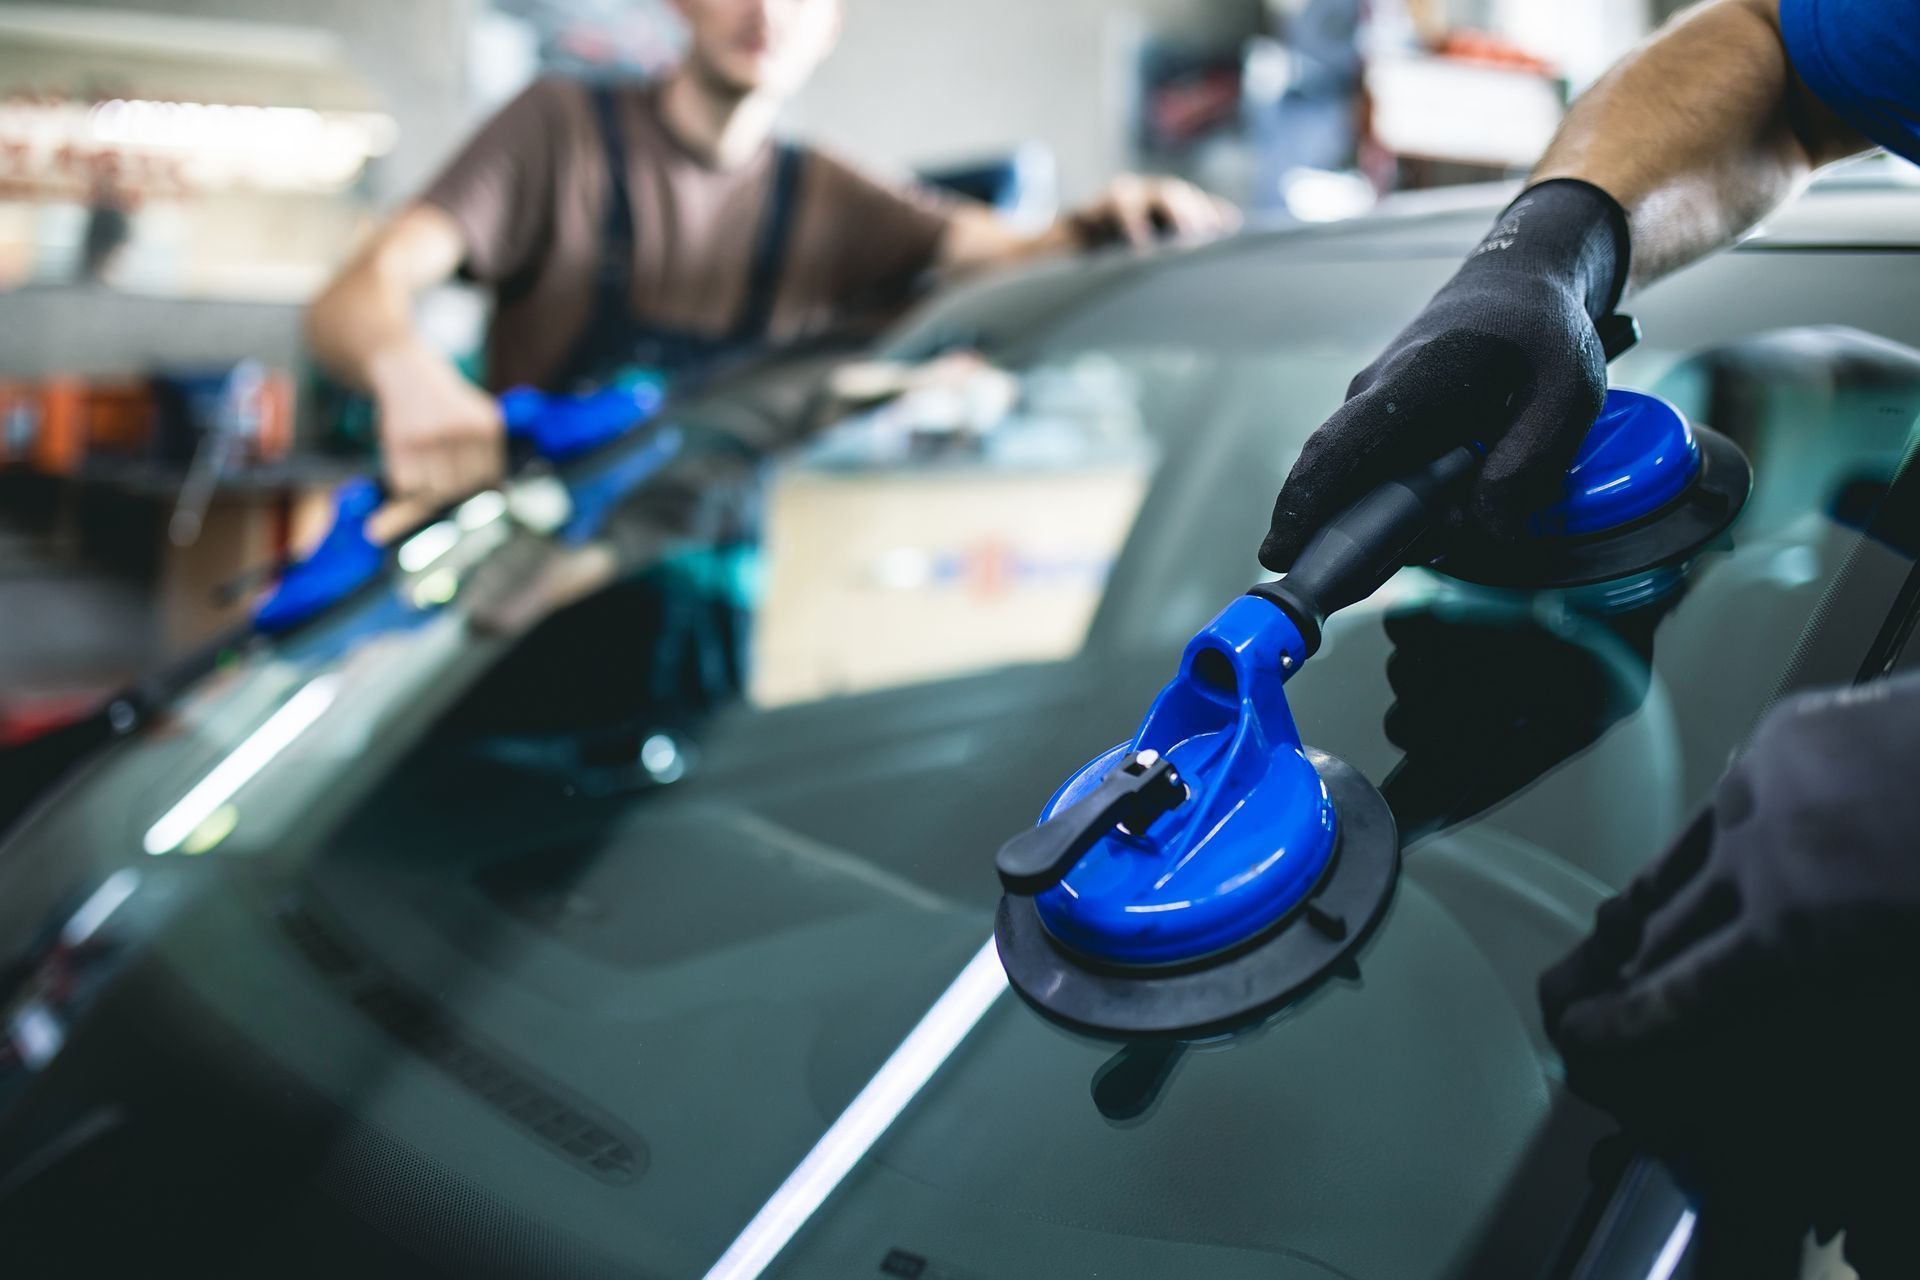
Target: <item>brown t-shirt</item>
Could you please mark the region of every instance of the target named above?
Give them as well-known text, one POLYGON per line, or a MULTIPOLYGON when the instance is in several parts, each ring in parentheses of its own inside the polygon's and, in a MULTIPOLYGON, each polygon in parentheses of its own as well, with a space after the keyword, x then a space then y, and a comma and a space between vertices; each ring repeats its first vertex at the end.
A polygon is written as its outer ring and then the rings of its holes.
MULTIPOLYGON (((420 197, 454 217, 467 242, 466 274, 496 290, 497 305, 488 336, 487 382, 494 390, 521 384, 545 385, 556 376, 589 321, 609 196, 604 149, 587 87, 560 78, 537 81, 487 123, 420 197)), ((740 167, 719 170, 693 156, 663 124, 652 89, 633 85, 618 91, 634 217, 632 308, 636 317, 658 327, 718 337, 732 330, 743 308, 753 250, 772 185, 776 160, 771 145, 740 167)), ((873 304, 932 265, 954 204, 927 189, 882 181, 830 154, 809 149, 798 181, 787 263, 776 295, 768 337, 785 342, 822 330, 849 306, 873 304)))

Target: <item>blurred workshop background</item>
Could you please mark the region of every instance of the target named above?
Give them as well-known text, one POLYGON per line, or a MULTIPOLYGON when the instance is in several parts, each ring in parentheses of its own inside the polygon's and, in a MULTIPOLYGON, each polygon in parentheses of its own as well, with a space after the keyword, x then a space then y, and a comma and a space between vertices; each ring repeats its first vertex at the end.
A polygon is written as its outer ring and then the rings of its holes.
MULTIPOLYGON (((654 75, 673 63, 684 36, 667 0, 66 0, 0 4, 0 744, 24 740, 94 704, 103 692, 213 634, 243 609, 247 574, 310 539, 335 484, 370 463, 368 407, 327 384, 301 349, 300 310, 381 216, 417 191, 477 123, 541 73, 654 75)), ((1572 96, 1677 5, 1663 0, 850 0, 842 46, 791 111, 789 127, 866 159, 926 174, 971 172, 1002 205, 1039 222, 1126 170, 1178 174, 1241 205, 1254 223, 1359 216, 1389 192, 1514 178, 1536 157, 1572 96)), ((449 353, 471 353, 486 323, 481 295, 455 286, 426 299, 422 325, 449 353)))

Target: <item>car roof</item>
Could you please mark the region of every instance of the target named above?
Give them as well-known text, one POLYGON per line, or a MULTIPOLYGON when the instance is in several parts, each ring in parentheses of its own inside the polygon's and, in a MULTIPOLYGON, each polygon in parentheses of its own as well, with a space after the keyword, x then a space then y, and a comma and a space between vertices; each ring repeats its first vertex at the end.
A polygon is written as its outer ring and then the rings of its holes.
MULTIPOLYGON (((1121 251, 1044 263, 1021 270, 990 274, 936 294, 881 345, 884 353, 901 358, 922 358, 935 350, 966 346, 1014 357, 1025 342, 1098 297, 1212 268, 1221 259, 1274 261, 1295 258, 1445 262, 1461 258, 1484 234, 1492 218, 1521 188, 1516 182, 1469 185, 1390 195, 1365 216, 1329 223, 1257 222, 1235 237, 1202 245, 1180 245, 1147 255, 1121 251)), ((1804 193, 1764 221, 1735 246, 1735 253, 1788 252, 1837 253, 1920 251, 1920 167, 1878 154, 1828 168, 1804 193)))
MULTIPOLYGON (((1762 221, 1735 246, 1742 250, 1788 249, 1920 249, 1920 168, 1880 152, 1825 169, 1804 193, 1762 221)), ((1403 252, 1413 248, 1463 252, 1478 241, 1491 217, 1521 190, 1519 182, 1500 182, 1400 193, 1388 196, 1367 215, 1337 223, 1272 229, 1255 235, 1308 234, 1366 243, 1403 252)))

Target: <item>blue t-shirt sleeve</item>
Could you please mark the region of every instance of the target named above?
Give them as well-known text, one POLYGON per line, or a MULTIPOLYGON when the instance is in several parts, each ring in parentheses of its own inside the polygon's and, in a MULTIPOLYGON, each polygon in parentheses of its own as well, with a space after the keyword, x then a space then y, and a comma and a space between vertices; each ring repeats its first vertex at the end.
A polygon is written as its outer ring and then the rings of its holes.
POLYGON ((1920 0, 1780 0, 1780 19, 1787 52, 1796 70, 1815 95, 1868 139, 1920 164, 1920 0))

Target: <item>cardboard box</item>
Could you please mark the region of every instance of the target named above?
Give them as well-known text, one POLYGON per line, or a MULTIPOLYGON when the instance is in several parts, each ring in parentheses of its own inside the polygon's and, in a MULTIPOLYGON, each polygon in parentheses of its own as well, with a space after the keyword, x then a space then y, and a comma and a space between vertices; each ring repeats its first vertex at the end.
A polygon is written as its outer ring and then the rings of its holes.
POLYGON ((1114 559, 1133 525, 1149 481, 1149 466, 1143 461, 1068 469, 1013 470, 979 466, 840 472, 795 468, 776 477, 769 497, 762 603, 756 619, 751 696, 759 705, 776 705, 1069 656, 1081 646, 1114 559))

